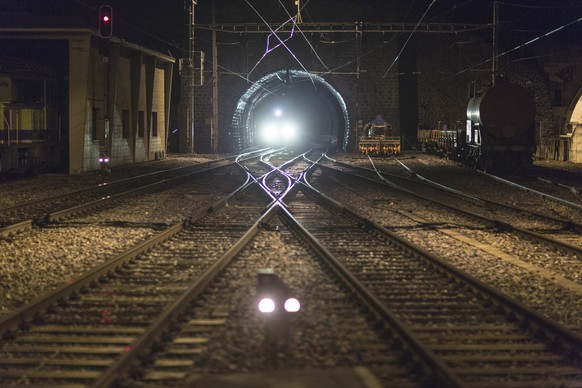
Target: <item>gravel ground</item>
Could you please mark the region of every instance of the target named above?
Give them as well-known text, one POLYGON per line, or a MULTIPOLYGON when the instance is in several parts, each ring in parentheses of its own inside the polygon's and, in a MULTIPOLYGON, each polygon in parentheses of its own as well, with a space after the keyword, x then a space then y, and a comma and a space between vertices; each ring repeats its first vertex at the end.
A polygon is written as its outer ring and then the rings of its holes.
MULTIPOLYGON (((577 210, 555 202, 549 201, 520 189, 512 188, 506 184, 496 181, 458 163, 434 155, 412 152, 399 157, 404 164, 423 177, 453 188, 500 203, 506 203, 510 205, 541 213, 559 217, 582 223, 582 210, 577 210)), ((561 183, 574 185, 578 190, 582 190, 582 167, 568 162, 538 162, 535 167, 544 167, 544 169, 536 169, 536 173, 545 176, 550 176, 554 179, 560 179, 561 183)), ((403 174, 404 170, 395 160, 383 158, 373 158, 374 165, 380 170, 395 174, 403 174)), ((566 188, 557 189, 548 184, 545 192, 575 203, 582 205, 582 195, 572 195, 566 188)), ((370 168, 371 164, 367 157, 350 155, 338 155, 336 159, 343 161, 370 168)), ((521 179, 514 176, 508 179, 527 186, 531 183, 531 179, 521 179)))
MULTIPOLYGON (((194 367, 190 372, 196 375, 266 371, 284 368, 294 369, 315 368, 347 368, 357 365, 375 364, 374 374, 388 386, 417 386, 416 382, 396 376, 389 371, 398 368, 405 369, 404 365, 395 366, 400 351, 397 347, 389 350, 390 342, 372 327, 372 321, 366 320, 358 305, 346 292, 331 281, 327 270, 315 261, 301 242, 284 228, 273 232, 271 226, 268 231, 261 231, 224 272, 204 293, 185 322, 194 319, 208 320, 218 316, 226 318, 226 324, 214 327, 211 332, 206 333, 208 340, 200 354, 194 358, 194 367), (272 268, 301 301, 303 310, 292 318, 288 346, 283 346, 281 340, 276 350, 268 346, 263 322, 256 310, 255 299, 257 285, 256 274, 258 268, 272 268), (391 366, 389 361, 381 362, 388 352, 395 358, 391 366)), ((275 220, 268 225, 281 224, 275 220)), ((191 330, 182 335, 191 336, 191 330)))
MULTIPOLYGON (((13 237, 0 237, 0 317, 30 301, 47 291, 57 287, 142 241, 164 227, 180 221, 204 204, 217 199, 220 194, 209 184, 203 185, 199 184, 195 187, 189 185, 161 193, 148 194, 137 201, 127 201, 122 205, 90 215, 55 224, 47 228, 30 230, 13 237)), ((0 206, 9 206, 13 200, 8 198, 14 189, 18 191, 18 202, 35 199, 43 195, 78 189, 96 184, 103 178, 93 172, 75 177, 45 175, 7 182, 0 185, 0 206)), ((195 156, 166 159, 162 162, 139 165, 135 168, 115 169, 109 179, 116 180, 148 172, 183 166, 208 160, 208 158, 195 156)))
POLYGON ((201 163, 218 158, 213 155, 194 155, 190 156, 171 156, 162 161, 146 162, 130 166, 112 167, 111 174, 103 175, 94 171, 72 176, 64 174, 42 174, 31 176, 16 177, 11 179, 0 180, 0 208, 44 198, 48 195, 58 195, 104 183, 125 179, 138 175, 201 163))
MULTIPOLYGON (((484 229, 478 230, 464 226, 469 224, 463 218, 453 214, 435 213, 429 207, 418 204, 412 204, 396 194, 392 194, 384 189, 377 189, 375 185, 362 185, 348 193, 344 190, 347 185, 336 182, 327 186, 324 192, 340 202, 348 204, 357 211, 393 231, 402 237, 429 251, 438 255, 457 267, 486 282, 510 296, 532 306, 546 316, 559 322, 577 332, 582 334, 582 298, 580 294, 564 288, 549 280, 541 277, 536 273, 507 262, 447 235, 425 227, 406 216, 407 212, 442 226, 451 228, 488 245, 493 246, 522 260, 531 263, 582 285, 582 260, 570 254, 558 253, 540 245, 519 239, 514 235, 484 229)), ((451 163, 440 158, 439 163, 451 163)), ((495 193, 501 196, 505 193, 495 193)))
MULTIPOLYGON (((199 194, 213 193, 213 188, 200 186, 171 194, 152 194, 143 199, 94 215, 75 219, 40 231, 30 231, 17 236, 0 238, 0 289, 3 296, 0 300, 0 317, 46 291, 55 287, 78 275, 151 235, 164 226, 178 221, 204 202, 211 200, 212 196, 201 198, 199 194)), ((489 283, 511 296, 533 306, 550 317, 582 333, 582 299, 579 294, 567 290, 524 269, 508 263, 441 233, 428 230, 400 213, 400 201, 384 193, 380 203, 374 203, 373 196, 362 190, 337 198, 427 250, 437 253, 453 264, 489 283)), ((0 206, 7 206, 13 201, 19 202, 51 192, 60 192, 99 183, 103 178, 97 174, 88 174, 76 177, 44 175, 31 178, 3 182, 0 186, 0 206)), ((539 266, 581 283, 580 269, 569 266, 569 257, 541 251, 530 252, 531 246, 499 233, 493 236, 490 231, 470 231, 473 238, 505 249, 509 247, 513 255, 530 260, 539 266)), ((213 157, 194 156, 168 159, 154 164, 114 170, 109 179, 119 179, 154 169, 164 169, 192 163, 198 163, 213 157)), ((459 219, 454 217, 443 219, 441 214, 438 222, 449 225, 459 225, 459 219)), ((436 158, 416 156, 422 166, 436 158)), ((437 162, 445 166, 452 163, 436 157, 437 162)), ((430 218, 430 212, 423 208, 422 217, 430 218)), ((340 193, 329 192, 332 196, 340 193)), ((346 154, 345 159, 353 158, 346 154)))

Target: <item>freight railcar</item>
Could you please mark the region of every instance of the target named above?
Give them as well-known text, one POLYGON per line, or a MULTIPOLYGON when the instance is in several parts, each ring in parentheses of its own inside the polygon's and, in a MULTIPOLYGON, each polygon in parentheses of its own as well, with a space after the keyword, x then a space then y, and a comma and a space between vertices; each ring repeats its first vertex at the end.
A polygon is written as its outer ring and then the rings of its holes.
POLYGON ((392 126, 383 120, 381 116, 377 116, 375 120, 369 123, 364 130, 363 134, 358 140, 358 150, 360 154, 375 156, 399 155, 401 146, 400 137, 393 134, 392 126))
POLYGON ((464 123, 457 122, 451 129, 447 123, 439 122, 436 129, 431 129, 424 126, 419 126, 417 136, 418 143, 423 151, 438 154, 449 158, 453 157, 457 149, 458 140, 463 134, 465 126, 464 123))

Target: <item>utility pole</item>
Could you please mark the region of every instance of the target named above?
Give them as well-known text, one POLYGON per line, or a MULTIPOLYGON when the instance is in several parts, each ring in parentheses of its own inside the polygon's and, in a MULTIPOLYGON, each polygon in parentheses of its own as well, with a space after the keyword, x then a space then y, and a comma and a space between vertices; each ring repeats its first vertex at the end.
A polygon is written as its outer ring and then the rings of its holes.
POLYGON ((217 35, 216 28, 214 28, 216 24, 215 18, 216 16, 216 11, 213 3, 212 18, 212 22, 213 26, 212 33, 212 61, 213 67, 212 90, 212 109, 211 132, 211 146, 212 152, 216 152, 218 147, 218 76, 217 39, 217 35))
POLYGON ((184 9, 187 13, 188 36, 185 44, 188 48, 188 58, 180 58, 179 63, 179 74, 181 78, 181 90, 182 96, 180 104, 180 130, 178 138, 178 151, 182 153, 194 153, 194 101, 195 72, 194 59, 195 55, 194 46, 194 31, 195 9, 198 0, 184 0, 184 9))
POLYGON ((494 0, 493 5, 493 26, 492 41, 493 39, 492 46, 492 58, 493 56, 492 65, 492 77, 491 84, 494 86, 498 72, 498 35, 497 37, 498 31, 498 9, 499 5, 497 0, 494 0))
POLYGON ((189 69, 189 107, 188 121, 189 127, 189 142, 188 146, 190 153, 194 153, 194 110, 195 106, 194 99, 195 95, 194 90, 195 85, 194 78, 194 42, 195 20, 195 7, 197 4, 197 0, 191 0, 190 6, 189 51, 189 61, 188 65, 189 69))

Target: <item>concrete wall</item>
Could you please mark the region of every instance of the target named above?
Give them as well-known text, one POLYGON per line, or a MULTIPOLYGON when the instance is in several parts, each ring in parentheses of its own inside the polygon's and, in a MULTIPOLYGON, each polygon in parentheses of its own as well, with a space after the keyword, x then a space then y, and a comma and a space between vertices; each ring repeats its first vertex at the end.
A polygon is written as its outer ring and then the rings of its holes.
POLYGON ((118 76, 115 107, 113 113, 113 124, 111 157, 112 165, 121 165, 133 163, 130 143, 132 134, 131 127, 131 83, 130 81, 131 75, 129 58, 120 57, 118 67, 118 76), (129 128, 129 137, 123 138, 123 111, 128 111, 130 116, 129 128))
POLYGON ((84 162, 86 141, 88 100, 87 98, 90 82, 90 70, 89 65, 91 50, 91 37, 88 35, 75 37, 69 41, 69 147, 69 174, 77 174, 83 172, 85 168, 84 162))
POLYGON ((95 39, 91 45, 91 36, 82 39, 72 40, 70 46, 70 67, 71 71, 70 94, 70 175, 101 168, 98 159, 101 152, 109 155, 112 166, 117 166, 147 161, 162 157, 166 152, 166 101, 170 98, 166 94, 166 75, 163 61, 158 63, 150 57, 137 55, 134 50, 122 49, 120 55, 114 55, 110 47, 105 50, 100 39, 95 39), (130 118, 128 136, 123 135, 123 111, 128 112, 130 118), (149 88, 145 60, 153 61, 153 76, 149 88), (139 136, 137 119, 143 114, 144 136, 139 136), (152 135, 153 124, 151 120, 152 113, 156 113, 157 137, 152 135), (139 60, 137 74, 131 58, 139 60), (148 91, 150 89, 151 111, 148 110, 148 91), (138 84, 132 84, 132 79, 135 75, 138 84), (110 83, 109 77, 114 77, 114 82, 110 83))

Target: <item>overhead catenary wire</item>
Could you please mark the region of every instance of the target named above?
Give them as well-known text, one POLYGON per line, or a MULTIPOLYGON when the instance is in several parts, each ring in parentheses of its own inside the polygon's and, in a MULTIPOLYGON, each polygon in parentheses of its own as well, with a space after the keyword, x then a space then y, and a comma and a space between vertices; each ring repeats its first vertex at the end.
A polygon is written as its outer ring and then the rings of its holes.
MULTIPOLYGON (((244 0, 253 10, 260 18, 263 22, 269 29, 271 32, 271 34, 277 38, 281 44, 290 54, 297 62, 306 73, 310 75, 311 81, 315 88, 315 82, 312 77, 310 73, 296 56, 293 52, 285 43, 276 33, 269 24, 258 11, 248 0, 244 0)), ((261 59, 264 58, 267 53, 265 53, 261 59)))
MULTIPOLYGON (((139 32, 147 35, 154 38, 159 41, 168 45, 169 46, 179 50, 184 53, 188 53, 188 50, 174 44, 152 34, 142 30, 136 27, 131 24, 119 19, 116 19, 117 22, 125 25, 139 32)), ((219 64, 216 65, 230 75, 234 75, 244 80, 249 83, 256 84, 247 77, 245 77, 238 73, 224 67, 219 64)), ((82 6, 97 12, 97 8, 91 6, 87 4, 80 0, 72 0, 82 6)), ((261 89, 265 90, 269 94, 276 94, 262 85, 258 85, 261 89)), ((205 58, 205 62, 212 65, 214 63, 209 59, 205 58)))
MULTIPOLYGON (((529 4, 520 4, 509 1, 498 1, 501 5, 535 10, 560 9, 566 9, 574 7, 582 7, 582 1, 579 5, 573 2, 568 5, 549 3, 551 5, 529 4)), ((119 18, 116 23, 120 23, 138 32, 166 45, 179 52, 186 52, 188 51, 175 42, 171 42, 147 31, 141 29, 119 18)), ((520 45, 512 49, 499 54, 498 57, 503 56, 533 43, 560 30, 578 22, 582 19, 581 18, 549 32, 543 34, 520 45)), ((474 0, 467 0, 462 3, 458 4, 438 15, 437 17, 453 12, 474 2, 474 0)), ((328 74, 355 63, 355 59, 330 69, 326 67, 327 71, 322 74, 328 74)), ((246 77, 234 71, 229 70, 223 66, 218 66, 226 72, 237 76, 249 83, 253 83, 248 76, 246 77)), ((72 0, 77 4, 90 10, 97 11, 96 7, 87 4, 86 0, 72 0)), ((485 64, 491 61, 493 57, 455 74, 460 75, 485 64)), ((385 46, 386 42, 384 42, 377 47, 360 54, 360 58, 364 57, 385 46)), ((336 41, 329 42, 324 39, 320 39, 322 44, 334 44, 347 43, 354 40, 352 39, 340 42, 336 41)), ((309 15, 304 8, 309 4, 310 0, 302 2, 302 9, 304 16, 309 15)), ((396 62, 404 49, 403 47, 384 76, 384 78, 396 62)), ((209 59, 205 59, 205 62, 212 63, 209 59)), ((394 38, 395 34, 388 42, 389 44, 394 38)), ((321 37, 325 37, 325 33, 321 33, 321 37)), ((437 0, 433 0, 429 7, 437 0)), ((227 45, 228 43, 221 43, 221 45, 227 45)), ((417 24, 417 26, 421 23, 422 19, 417 24)), ((301 65, 308 74, 309 72, 301 65)), ((411 38, 412 34, 406 42, 411 38)))
POLYGON ((520 4, 502 1, 499 1, 499 4, 509 6, 520 8, 525 8, 540 9, 544 10, 549 9, 562 9, 571 8, 574 6, 582 7, 582 3, 577 5, 552 5, 546 6, 540 5, 520 4))
POLYGON ((267 55, 274 50, 279 47, 287 41, 293 36, 294 32, 294 26, 290 33, 290 36, 283 41, 276 35, 277 32, 281 27, 290 22, 290 20, 288 20, 274 30, 271 29, 272 32, 267 36, 266 49, 262 56, 248 73, 249 76, 258 66, 267 55), (281 42, 273 47, 270 46, 270 37, 274 35, 281 42))
POLYGON ((519 49, 527 46, 543 38, 547 37, 556 33, 572 25, 582 21, 582 17, 565 24, 550 31, 528 41, 513 48, 502 53, 497 55, 496 57, 492 57, 484 61, 470 67, 455 74, 456 77, 478 67, 488 63, 495 59, 499 58, 519 49))
POLYGON ((293 22, 296 29, 297 29, 308 45, 317 58, 327 71, 329 71, 329 67, 326 65, 318 54, 316 50, 313 46, 309 41, 299 26, 297 22, 297 20, 298 16, 294 18, 288 12, 282 3, 281 0, 278 0, 281 7, 284 8, 290 18, 293 22))
POLYGON ((437 0, 432 0, 432 2, 431 2, 422 16, 415 26, 413 30, 409 35, 407 39, 399 52, 391 64, 382 77, 382 79, 386 78, 386 77, 394 65, 398 60, 401 54, 405 48, 411 38, 422 21, 432 6, 436 1, 437 0))

